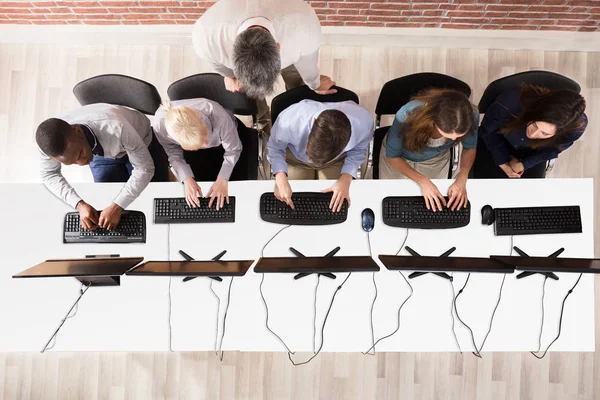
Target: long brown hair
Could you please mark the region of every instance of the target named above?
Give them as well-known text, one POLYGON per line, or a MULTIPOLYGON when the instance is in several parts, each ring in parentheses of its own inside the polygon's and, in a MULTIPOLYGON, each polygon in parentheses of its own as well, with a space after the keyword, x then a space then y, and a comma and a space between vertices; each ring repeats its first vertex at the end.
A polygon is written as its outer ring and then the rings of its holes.
POLYGON ((513 134, 534 122, 539 121, 547 122, 556 126, 556 134, 546 139, 536 139, 529 142, 530 148, 536 148, 553 145, 566 133, 581 127, 583 123, 580 119, 585 110, 586 106, 584 98, 579 94, 570 90, 557 90, 551 91, 546 88, 523 83, 519 101, 523 111, 517 116, 513 115, 513 119, 499 132, 504 135, 513 134))
MULTIPOLYGON (((420 101, 424 104, 416 108, 410 113, 404 123, 400 133, 404 135, 404 147, 410 152, 421 152, 435 132, 436 126, 444 132, 451 132, 473 134, 474 112, 473 106, 464 94, 455 90, 441 89, 429 89, 416 96, 412 100, 420 101)), ((456 140, 461 141, 464 136, 456 140)))

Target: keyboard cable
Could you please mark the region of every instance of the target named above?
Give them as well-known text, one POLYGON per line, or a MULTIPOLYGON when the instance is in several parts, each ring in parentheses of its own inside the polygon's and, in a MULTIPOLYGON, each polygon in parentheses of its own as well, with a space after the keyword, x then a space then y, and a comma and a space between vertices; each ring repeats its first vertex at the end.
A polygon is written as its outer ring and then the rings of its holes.
MULTIPOLYGON (((413 287, 405 276, 402 271, 398 271, 403 278, 406 283, 409 287, 410 291, 409 295, 400 305, 397 312, 397 326, 395 330, 389 334, 380 338, 372 344, 372 346, 366 351, 361 353, 364 355, 375 355, 375 346, 381 341, 394 335, 400 328, 400 319, 401 311, 403 307, 406 303, 412 296, 414 292, 413 287), (373 350, 373 353, 370 351, 373 350)), ((377 288, 376 290, 376 295, 374 298, 371 309, 371 330, 372 336, 374 339, 373 314, 373 310, 375 301, 377 297, 377 288)), ((401 246, 396 255, 400 254, 399 253, 404 247, 408 238, 409 233, 409 229, 407 227, 405 236, 401 246)))

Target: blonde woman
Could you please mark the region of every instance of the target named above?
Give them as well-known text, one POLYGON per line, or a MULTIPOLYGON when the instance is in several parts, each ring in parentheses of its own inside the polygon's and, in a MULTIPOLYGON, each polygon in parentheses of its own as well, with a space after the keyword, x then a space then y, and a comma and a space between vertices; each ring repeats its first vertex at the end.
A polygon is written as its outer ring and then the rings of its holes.
POLYGON ((211 207, 216 197, 216 208, 220 209, 225 202, 229 203, 228 190, 228 182, 240 157, 242 150, 242 144, 238 135, 237 122, 232 113, 225 109, 217 103, 207 99, 198 98, 169 102, 165 102, 156 112, 153 127, 159 141, 166 151, 170 164, 173 168, 179 180, 184 183, 186 201, 190 207, 196 207, 200 205, 198 198, 202 196, 202 192, 194 177, 200 177, 204 180, 216 180, 207 194, 210 198, 209 207, 211 207), (201 149, 210 149, 215 151, 200 152, 201 149))

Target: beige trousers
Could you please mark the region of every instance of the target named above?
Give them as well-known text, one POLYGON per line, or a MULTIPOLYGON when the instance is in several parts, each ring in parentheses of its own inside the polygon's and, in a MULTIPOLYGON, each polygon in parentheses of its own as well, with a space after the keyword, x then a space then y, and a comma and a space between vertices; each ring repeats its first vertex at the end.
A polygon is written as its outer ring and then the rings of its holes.
MULTIPOLYGON (((414 162, 409 160, 405 160, 409 165, 413 169, 430 179, 447 179, 451 160, 450 151, 444 151, 432 159, 420 162, 414 162)), ((379 175, 380 179, 408 179, 408 177, 403 174, 392 166, 388 161, 386 155, 386 150, 387 134, 383 141, 380 153, 379 164, 379 175)), ((453 174, 452 178, 455 178, 458 172, 458 168, 453 174)))
POLYGON ((286 159, 288 166, 288 179, 291 180, 316 180, 314 179, 326 180, 330 179, 335 180, 339 179, 346 155, 344 154, 322 167, 318 168, 310 164, 304 163, 296 158, 288 148, 286 154, 286 159))

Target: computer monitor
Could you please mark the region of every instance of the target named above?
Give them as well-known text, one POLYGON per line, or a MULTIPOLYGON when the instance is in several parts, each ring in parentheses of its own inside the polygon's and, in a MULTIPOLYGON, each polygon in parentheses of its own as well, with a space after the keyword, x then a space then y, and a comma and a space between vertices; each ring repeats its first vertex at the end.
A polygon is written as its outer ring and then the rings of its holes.
POLYGON ((60 277, 74 277, 87 286, 118 286, 120 283, 120 276, 138 264, 143 261, 143 257, 112 257, 108 258, 61 259, 45 261, 17 274, 13 275, 13 278, 37 278, 60 277))
POLYGON ((388 270, 402 270, 415 271, 438 272, 470 272, 493 273, 513 273, 515 269, 511 266, 488 258, 464 257, 442 257, 420 256, 409 256, 379 255, 379 258, 388 270))
POLYGON ((253 270, 257 273, 328 273, 349 272, 380 271, 379 267, 371 257, 365 256, 344 256, 340 257, 288 257, 266 258, 260 258, 253 270))
POLYGON ((255 260, 233 260, 231 261, 148 261, 128 272, 127 275, 152 276, 181 276, 185 277, 206 276, 214 277, 217 276, 243 276, 255 260))
POLYGON ((577 273, 600 273, 600 259, 568 258, 531 257, 509 256, 498 256, 492 255, 491 259, 501 262, 514 268, 519 271, 546 272, 577 273))

